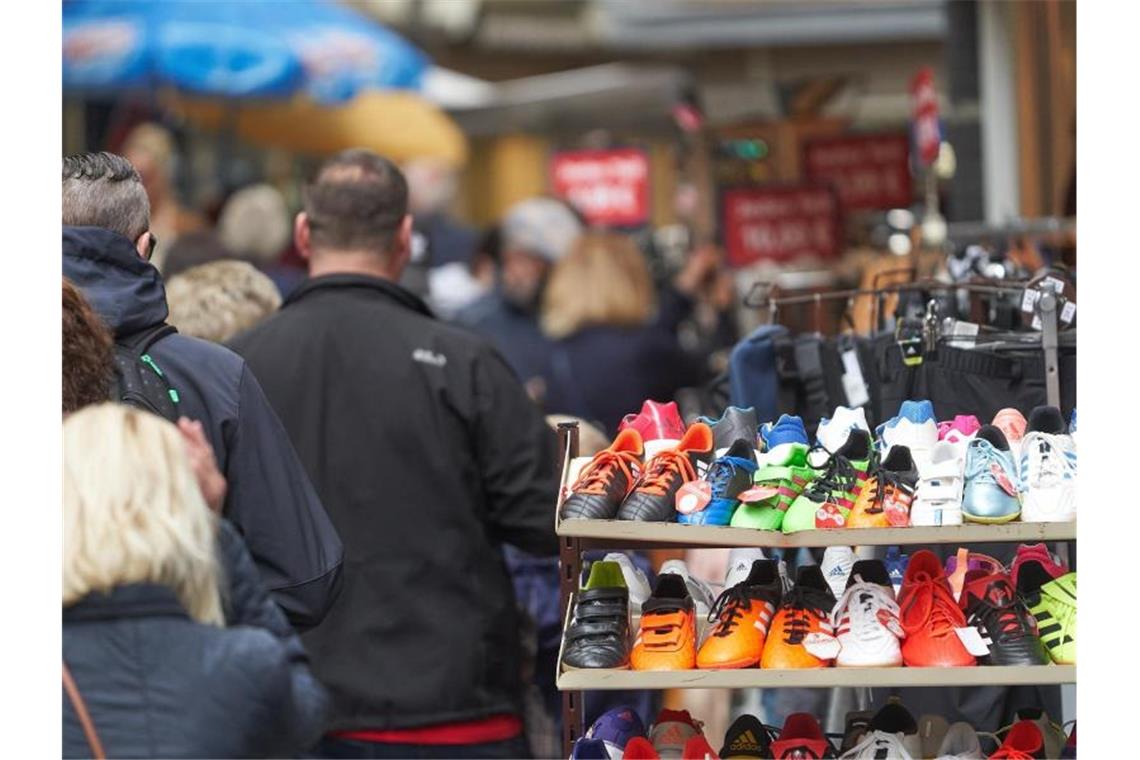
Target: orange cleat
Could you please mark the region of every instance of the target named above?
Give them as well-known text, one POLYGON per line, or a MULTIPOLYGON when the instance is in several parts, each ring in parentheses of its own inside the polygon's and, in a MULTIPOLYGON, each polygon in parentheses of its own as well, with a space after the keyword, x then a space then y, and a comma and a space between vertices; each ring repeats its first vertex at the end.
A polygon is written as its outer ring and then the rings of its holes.
POLYGON ((849 528, 872 528, 905 527, 910 524, 909 514, 918 480, 918 471, 908 447, 896 444, 890 450, 889 454, 874 470, 857 497, 846 524, 849 528))
POLYGON ((911 555, 899 594, 900 620, 906 635, 901 647, 904 664, 911 667, 955 667, 976 665, 976 661, 959 638, 955 629, 967 627, 966 616, 956 601, 938 556, 928 550, 920 550, 911 555))
POLYGON ((631 654, 631 668, 635 670, 685 670, 694 668, 696 661, 696 618, 693 600, 689 593, 683 577, 672 573, 660 574, 652 594, 643 604, 639 630, 631 654))
POLYGON ((780 600, 781 584, 776 561, 763 559, 753 562, 749 575, 740 583, 725 590, 718 598, 708 618, 716 622, 699 651, 696 666, 703 669, 730 669, 753 667, 760 661, 768 629, 780 600))
POLYGON ((817 564, 798 567, 795 587, 786 594, 773 622, 763 649, 760 666, 767 669, 796 669, 830 667, 839 648, 830 619, 831 613, 836 601, 817 564))
POLYGON ((609 447, 597 453, 581 472, 571 488, 571 493, 563 502, 561 508, 561 519, 612 519, 616 516, 619 506, 633 488, 640 474, 643 452, 643 441, 636 428, 621 431, 609 447))

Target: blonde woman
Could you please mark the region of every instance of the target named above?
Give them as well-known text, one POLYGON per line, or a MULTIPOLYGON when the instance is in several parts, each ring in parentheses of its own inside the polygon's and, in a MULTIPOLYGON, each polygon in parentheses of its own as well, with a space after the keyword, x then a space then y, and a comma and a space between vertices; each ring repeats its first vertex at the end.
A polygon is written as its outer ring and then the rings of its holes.
POLYGON ((599 422, 611 436, 624 414, 638 410, 645 399, 669 400, 678 388, 699 381, 694 361, 681 350, 674 333, 657 318, 657 296, 646 260, 630 237, 614 233, 590 232, 580 236, 568 255, 556 264, 545 292, 541 324, 546 335, 554 340, 545 403, 548 413, 568 414, 599 422))
POLYGON ((278 289, 271 279, 249 263, 230 259, 223 259, 190 268, 170 278, 165 285, 169 315, 167 321, 183 334, 223 344, 236 335, 252 328, 266 319, 278 310, 282 302, 278 289))
POLYGON ((257 757, 295 754, 306 749, 321 731, 326 697, 309 672, 303 651, 277 606, 270 601, 240 540, 208 507, 191 464, 183 435, 173 425, 149 413, 116 404, 99 404, 72 413, 64 422, 63 660, 64 666, 63 757, 257 757))

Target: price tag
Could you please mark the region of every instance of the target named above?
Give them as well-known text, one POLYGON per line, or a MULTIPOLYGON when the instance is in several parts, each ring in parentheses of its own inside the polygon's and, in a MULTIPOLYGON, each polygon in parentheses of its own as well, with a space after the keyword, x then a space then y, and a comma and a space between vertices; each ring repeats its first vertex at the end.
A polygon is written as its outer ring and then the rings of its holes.
POLYGON ((690 514, 704 509, 711 500, 711 486, 707 481, 699 480, 686 483, 676 492, 675 501, 676 511, 682 514, 690 514))
POLYGON ((1047 276, 1042 281, 1042 286, 1045 288, 1050 288, 1058 295, 1062 294, 1065 286, 1063 281, 1051 276, 1047 276))
POLYGON ((849 349, 842 352, 841 357, 844 367, 842 380, 849 407, 859 407, 865 405, 870 399, 858 359, 857 352, 853 349, 849 349))
POLYGON ((809 653, 818 658, 824 660, 832 660, 837 656, 840 650, 841 646, 837 638, 828 634, 819 632, 813 632, 806 635, 803 641, 803 646, 809 653))
POLYGON ((779 488, 768 486, 754 486, 738 494, 737 499, 743 503, 752 503, 764 501, 779 494, 779 488))
POLYGON ((1030 289, 1026 289, 1023 294, 1021 306, 1021 310, 1026 313, 1033 313, 1036 302, 1039 300, 1041 295, 1039 291, 1030 289))
POLYGON ((1035 315, 1030 326, 1034 329, 1039 330, 1043 329, 1043 324, 1041 319, 1039 315, 1035 315))
POLYGON ((906 504, 896 499, 885 499, 884 510, 888 523, 891 527, 908 527, 910 523, 909 510, 906 504))
POLYGON ((955 631, 964 646, 970 654, 980 657, 988 655, 990 651, 987 643, 975 626, 960 628, 956 628, 955 631))
POLYGON ((1075 302, 1069 301, 1063 306, 1060 317, 1061 321, 1067 324, 1071 324, 1075 315, 1076 309, 1077 307, 1075 302))
POLYGON ((846 519, 842 513, 836 505, 829 503, 825 503, 817 510, 815 518, 815 527, 818 529, 826 529, 841 528, 845 526, 846 519))

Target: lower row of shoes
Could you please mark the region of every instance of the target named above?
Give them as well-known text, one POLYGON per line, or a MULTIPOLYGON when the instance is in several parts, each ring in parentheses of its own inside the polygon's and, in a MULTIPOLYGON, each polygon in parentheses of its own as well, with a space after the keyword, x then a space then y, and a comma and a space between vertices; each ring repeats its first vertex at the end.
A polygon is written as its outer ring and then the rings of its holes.
POLYGON ((825 554, 824 565, 800 565, 791 584, 781 562, 765 558, 759 549, 736 549, 731 553, 723 591, 712 601, 706 584, 692 577, 681 563, 666 563, 651 590, 638 605, 631 602, 631 587, 649 586, 622 554, 591 563, 587 580, 578 593, 564 639, 562 661, 564 669, 606 669, 663 670, 764 668, 793 669, 831 667, 942 667, 1076 664, 1076 574, 1042 545, 1020 546, 1008 568, 995 558, 962 549, 944 565, 931 550, 919 550, 908 558, 897 593, 886 564, 880 559, 858 559, 845 566, 825 554), (633 620, 639 613, 636 635, 630 639, 633 620), (697 624, 702 615, 709 626, 697 624))
POLYGON ((766 726, 753 715, 740 715, 727 730, 718 752, 705 734, 702 723, 683 710, 662 710, 648 729, 634 709, 627 706, 614 708, 598 718, 574 746, 570 760, 649 760, 659 758, 683 760, 711 760, 735 758, 768 758, 776 760, 839 758, 846 760, 914 760, 925 759, 950 760, 1076 758, 1076 728, 1067 735, 1042 709, 1020 710, 1015 723, 992 734, 979 732, 967 722, 950 723, 939 715, 924 715, 917 719, 894 697, 876 712, 862 711, 847 714, 843 735, 826 735, 817 720, 810 712, 789 714, 782 727, 766 726))

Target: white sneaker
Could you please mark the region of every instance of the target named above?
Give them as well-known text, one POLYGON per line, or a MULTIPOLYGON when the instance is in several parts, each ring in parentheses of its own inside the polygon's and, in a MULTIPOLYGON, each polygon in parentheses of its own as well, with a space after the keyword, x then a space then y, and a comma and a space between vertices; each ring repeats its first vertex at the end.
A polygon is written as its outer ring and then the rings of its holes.
POLYGON ((755 561, 766 559, 762 549, 758 548, 736 548, 731 550, 723 588, 728 589, 734 587, 747 578, 755 561))
MULTIPOLYGON (((816 435, 817 443, 829 453, 837 451, 847 442, 850 431, 855 427, 871 433, 867 422, 865 410, 861 407, 853 409, 848 407, 838 406, 831 418, 823 418, 818 426, 816 435)), ((826 459, 826 455, 818 451, 813 451, 809 459, 812 466, 821 466, 826 459)))
POLYGON ((707 617, 713 605, 714 595, 708 584, 704 581, 694 577, 690 573, 688 568, 683 560, 667 560, 661 567, 658 575, 670 573, 678 575, 684 579, 689 592, 693 599, 698 618, 707 617))
POLYGON ((641 606, 651 595, 651 588, 647 577, 643 571, 635 565, 627 554, 622 552, 613 552, 605 555, 603 560, 617 562, 621 567, 623 576, 629 591, 629 602, 632 609, 640 610, 641 606))
POLYGON ((855 561, 855 553, 852 547, 841 546, 826 547, 821 564, 821 570, 836 599, 843 595, 851 569, 855 561))
POLYGON ((1023 492, 1021 520, 1027 522, 1066 522, 1076 520, 1076 478, 1077 460, 1076 447, 1070 435, 1064 433, 1054 434, 1032 431, 1023 438, 1019 471, 1023 492))
POLYGON ((925 464, 918 464, 920 477, 910 515, 912 526, 960 525, 962 521, 961 505, 963 492, 965 460, 961 446, 941 440, 931 449, 930 458, 925 464))
POLYGON ((969 724, 964 721, 951 724, 943 740, 937 755, 938 760, 982 760, 985 756, 983 752, 975 729, 969 724))
POLYGON ((881 454, 884 459, 889 455, 890 448, 896 445, 903 445, 908 447, 921 475, 924 461, 929 460, 932 450, 938 442, 938 430, 936 422, 931 418, 921 423, 916 423, 906 418, 898 419, 895 426, 884 428, 882 435, 883 449, 881 454))
POLYGON ((876 760, 880 758, 890 758, 894 760, 915 760, 915 756, 910 753, 900 734, 876 730, 866 734, 861 741, 846 752, 838 757, 842 760, 876 760))
MULTIPOLYGON (((832 619, 841 648, 835 662, 837 667, 889 667, 902 665, 900 639, 904 635, 899 619, 899 609, 891 587, 862 579, 858 580, 846 589, 833 610, 832 619)), ((887 580, 885 567, 882 571, 883 578, 887 580)))

